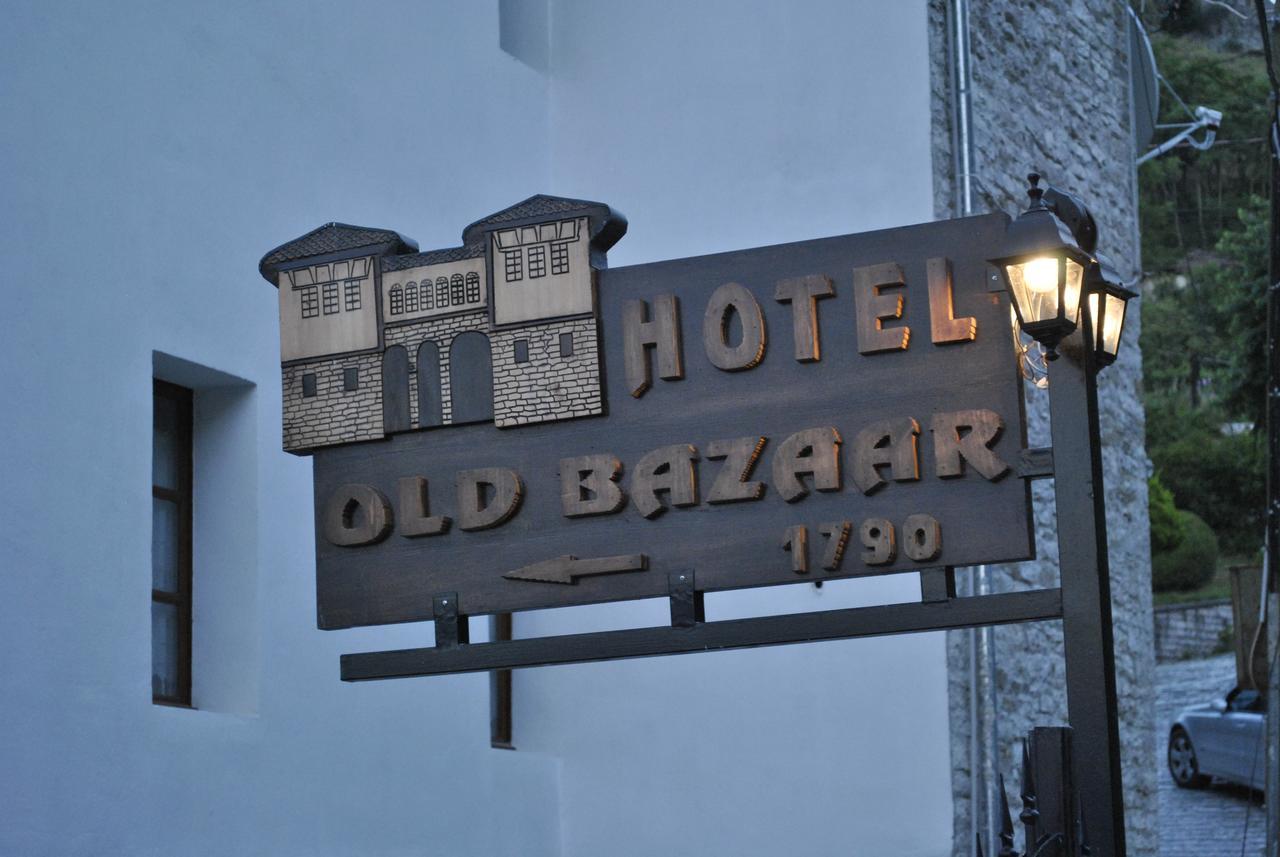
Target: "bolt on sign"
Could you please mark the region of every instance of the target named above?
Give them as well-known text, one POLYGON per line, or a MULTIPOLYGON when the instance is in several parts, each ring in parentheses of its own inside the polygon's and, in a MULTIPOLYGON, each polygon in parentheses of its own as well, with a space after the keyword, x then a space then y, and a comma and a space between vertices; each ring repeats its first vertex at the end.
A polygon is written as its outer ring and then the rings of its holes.
POLYGON ((460 246, 425 252, 396 232, 330 223, 268 253, 259 269, 280 290, 284 448, 314 458, 318 625, 325 629, 433 619, 433 598, 448 593, 462 616, 670 595, 669 574, 693 570, 699 592, 1028 559, 1034 555, 1028 483, 1013 471, 1026 442, 1021 383, 1011 344, 1007 299, 988 273, 1008 220, 1000 214, 608 270, 605 253, 625 233, 626 221, 604 204, 539 195, 469 225, 460 246))

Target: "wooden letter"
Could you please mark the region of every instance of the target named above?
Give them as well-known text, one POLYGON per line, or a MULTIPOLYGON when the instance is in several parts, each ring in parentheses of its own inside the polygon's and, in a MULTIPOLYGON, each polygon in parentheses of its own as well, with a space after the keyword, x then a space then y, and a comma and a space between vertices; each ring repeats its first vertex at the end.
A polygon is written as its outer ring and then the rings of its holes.
POLYGON ((665 512, 668 506, 658 497, 659 492, 667 492, 670 505, 680 507, 698 505, 697 477, 694 463, 698 460, 697 451, 692 445, 678 444, 654 450, 647 454, 637 463, 631 484, 632 499, 636 507, 644 517, 651 519, 665 512))
POLYGON ((954 318, 952 278, 950 261, 944 257, 928 259, 927 266, 932 340, 934 344, 944 344, 971 341, 975 339, 977 326, 976 319, 972 317, 954 318))
POLYGON ((338 546, 353 547, 377 543, 388 535, 393 525, 393 513, 389 502, 385 496, 371 486, 363 484, 347 484, 337 487, 326 505, 323 521, 324 535, 329 542, 338 546))
POLYGON ((979 409, 934 414, 932 424, 937 476, 944 478, 961 477, 964 472, 964 461, 968 461, 981 475, 990 481, 998 480, 1010 470, 1009 466, 990 449, 1002 432, 1003 422, 999 415, 989 409, 979 409))
POLYGON ((815 489, 821 491, 836 491, 840 489, 839 433, 835 428, 825 427, 804 430, 791 435, 781 443, 772 460, 772 476, 774 486, 786 502, 795 502, 808 495, 809 491, 801 476, 812 475, 815 489))
POLYGON ((868 565, 883 565, 891 563, 896 559, 895 531, 891 522, 881 518, 872 518, 862 522, 860 529, 860 541, 867 549, 862 555, 863 562, 868 565))
POLYGON ((399 480, 399 506, 398 531, 401 536, 411 538, 415 537, 439 535, 447 532, 451 522, 450 518, 442 515, 430 516, 429 505, 428 480, 422 477, 404 477, 399 480))
POLYGON ((648 304, 641 300, 627 300, 623 308, 624 360, 628 391, 633 397, 640 398, 651 385, 651 373, 647 349, 651 347, 656 351, 659 377, 665 380, 677 380, 684 377, 678 299, 672 295, 662 295, 654 299, 653 319, 649 320, 648 304))
POLYGON ((609 514, 619 511, 625 504, 626 498, 617 483, 622 471, 622 463, 609 453, 561 459, 560 464, 561 491, 563 515, 570 518, 609 514))
POLYGON ((911 330, 908 326, 883 328, 883 319, 901 319, 904 309, 903 294, 887 295, 881 293, 881 289, 888 287, 901 287, 906 283, 901 267, 894 262, 860 267, 853 269, 859 354, 864 354, 907 349, 911 330))
POLYGON ((826 537, 826 546, 822 561, 822 567, 829 571, 836 571, 840 567, 851 529, 851 524, 847 521, 836 521, 819 524, 819 532, 826 537))
POLYGON ((790 303, 792 307, 793 331, 795 358, 799 363, 820 361, 820 337, 816 304, 818 300, 834 296, 834 288, 831 279, 823 275, 809 275, 803 277, 781 280, 776 284, 775 299, 781 303, 790 303))
POLYGON ((717 504, 756 500, 763 495, 765 489, 764 482, 748 481, 767 439, 763 437, 745 437, 736 439, 713 441, 708 445, 705 456, 709 460, 726 460, 713 483, 707 498, 708 504, 717 504))
POLYGON ((908 517, 903 526, 904 540, 904 551, 911 560, 925 562, 935 559, 941 552, 942 540, 939 522, 931 516, 924 514, 917 514, 908 517))
POLYGON ((523 493, 523 486, 519 475, 514 471, 503 468, 483 468, 459 472, 456 479, 459 528, 465 531, 477 531, 499 526, 511 518, 519 508, 523 493))
POLYGON ((887 465, 894 481, 913 481, 919 478, 917 447, 917 439, 920 429, 918 423, 911 417, 877 421, 861 431, 855 439, 853 449, 853 482, 865 494, 870 494, 887 484, 878 468, 887 465))
POLYGON ((766 329, 761 309, 754 297, 746 288, 737 283, 730 282, 722 285, 711 296, 704 315, 703 330, 704 347, 708 358, 713 365, 724 371, 738 371, 754 368, 763 358, 766 346, 766 329), (741 326, 741 339, 735 347, 728 344, 731 319, 736 314, 741 326))
POLYGON ((784 538, 783 549, 791 553, 792 570, 798 574, 807 574, 809 569, 808 562, 808 551, 807 528, 801 524, 787 528, 784 538))

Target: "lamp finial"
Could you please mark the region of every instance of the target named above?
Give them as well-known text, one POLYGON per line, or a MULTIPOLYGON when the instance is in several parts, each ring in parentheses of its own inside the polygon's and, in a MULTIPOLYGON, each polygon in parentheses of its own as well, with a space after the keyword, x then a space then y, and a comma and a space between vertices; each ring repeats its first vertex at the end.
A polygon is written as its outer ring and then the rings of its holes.
POLYGON ((1037 172, 1032 172, 1027 175, 1027 180, 1030 186, 1027 191, 1028 196, 1031 201, 1030 208, 1038 208, 1043 206, 1042 199, 1044 191, 1039 185, 1041 176, 1037 172))

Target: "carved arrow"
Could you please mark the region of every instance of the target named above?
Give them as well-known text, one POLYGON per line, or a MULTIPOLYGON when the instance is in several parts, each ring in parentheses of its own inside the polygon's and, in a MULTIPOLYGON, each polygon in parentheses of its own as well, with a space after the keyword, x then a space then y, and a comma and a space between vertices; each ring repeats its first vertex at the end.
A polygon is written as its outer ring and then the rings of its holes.
POLYGON ((579 559, 569 554, 546 560, 507 573, 503 576, 508 579, 563 584, 575 584, 578 577, 625 572, 643 571, 647 569, 647 555, 636 554, 586 559, 579 559))

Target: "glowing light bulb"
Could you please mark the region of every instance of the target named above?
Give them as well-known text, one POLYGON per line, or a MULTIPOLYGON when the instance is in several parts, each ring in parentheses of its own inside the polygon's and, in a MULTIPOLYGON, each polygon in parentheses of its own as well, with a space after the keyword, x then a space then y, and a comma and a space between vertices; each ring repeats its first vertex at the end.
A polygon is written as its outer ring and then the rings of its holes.
POLYGON ((1058 283, 1058 267, 1057 260, 1053 258, 1038 258, 1026 263, 1024 267, 1024 274, 1026 285, 1030 291, 1041 293, 1056 291, 1058 283))

